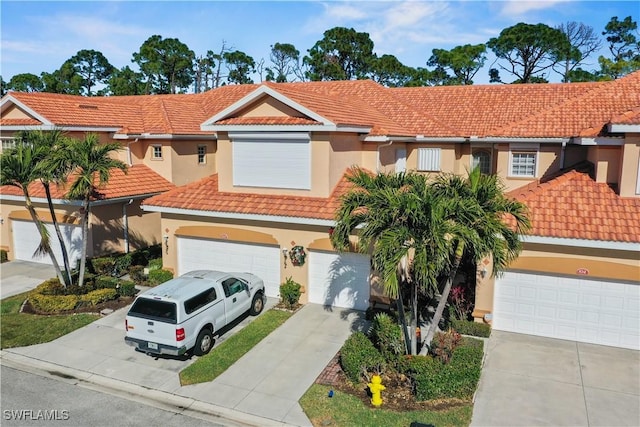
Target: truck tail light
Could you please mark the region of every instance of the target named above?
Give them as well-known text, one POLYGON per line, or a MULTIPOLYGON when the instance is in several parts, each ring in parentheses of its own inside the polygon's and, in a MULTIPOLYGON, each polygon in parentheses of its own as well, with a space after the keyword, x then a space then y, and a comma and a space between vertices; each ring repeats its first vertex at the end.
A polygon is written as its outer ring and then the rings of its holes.
POLYGON ((134 326, 132 326, 128 325, 128 321, 129 320, 125 319, 125 330, 127 331, 131 329, 134 329, 134 326))
POLYGON ((176 329, 176 339, 177 341, 181 341, 185 339, 185 332, 184 328, 180 328, 176 329))

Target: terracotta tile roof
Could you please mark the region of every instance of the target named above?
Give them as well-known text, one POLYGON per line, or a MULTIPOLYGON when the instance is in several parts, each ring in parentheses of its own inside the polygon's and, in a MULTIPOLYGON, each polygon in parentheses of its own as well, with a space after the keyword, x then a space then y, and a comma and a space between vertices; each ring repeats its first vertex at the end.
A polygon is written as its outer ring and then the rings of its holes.
POLYGON ((535 182, 510 192, 509 195, 526 204, 529 208, 532 228, 529 234, 534 236, 637 243, 640 239, 640 198, 621 198, 607 184, 597 183, 586 173, 572 170, 543 183, 535 182))
MULTIPOLYGON (((118 169, 112 170, 109 182, 106 187, 100 189, 97 199, 110 199, 124 197, 131 197, 159 193, 175 188, 175 185, 171 183, 143 164, 130 166, 127 174, 118 169)), ((36 182, 29 185, 29 190, 31 198, 46 198, 44 188, 40 182, 36 182)), ((14 186, 5 185, 0 187, 0 195, 23 196, 22 190, 14 186)), ((63 186, 51 185, 52 198, 57 199, 63 199, 68 188, 68 185, 63 186)))
POLYGON ((22 126, 35 125, 39 125, 42 123, 36 119, 26 118, 6 118, 4 119, 0 119, 0 126, 22 126))
MULTIPOLYGON (((640 70, 615 81, 562 84, 484 85, 402 88, 386 88, 370 80, 286 83, 263 83, 283 96, 338 125, 370 128, 369 135, 445 137, 541 138, 593 137, 601 134, 608 123, 637 124, 640 105, 640 70)), ((196 94, 95 97, 87 97, 42 93, 9 93, 18 100, 57 126, 116 127, 127 133, 201 134, 200 125, 261 86, 253 85, 229 85, 196 94)), ((278 122, 255 118, 249 123, 233 115, 223 119, 220 124, 288 124, 282 121, 278 122)))
POLYGON ((218 187, 218 175, 215 174, 196 182, 188 184, 154 197, 145 200, 144 205, 200 211, 264 215, 332 220, 340 204, 340 198, 351 186, 347 179, 345 174, 333 190, 329 198, 296 196, 271 195, 251 193, 221 192, 218 187))

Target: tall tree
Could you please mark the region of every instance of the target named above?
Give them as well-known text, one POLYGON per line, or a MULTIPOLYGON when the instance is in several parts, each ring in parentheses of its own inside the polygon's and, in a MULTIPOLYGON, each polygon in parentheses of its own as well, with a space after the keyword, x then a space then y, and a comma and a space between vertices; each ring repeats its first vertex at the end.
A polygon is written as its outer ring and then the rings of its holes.
POLYGON ((112 95, 142 95, 146 93, 146 85, 143 74, 132 70, 128 65, 119 70, 115 70, 110 77, 108 81, 108 92, 112 95))
POLYGON ((308 56, 303 57, 303 63, 309 67, 307 77, 311 80, 346 80, 366 78, 370 70, 371 63, 374 57, 373 49, 374 44, 367 32, 356 32, 353 28, 335 27, 324 32, 324 37, 308 50, 308 56))
POLYGON ((195 61, 195 73, 194 77, 195 85, 194 93, 200 93, 211 89, 212 84, 210 83, 212 80, 213 74, 216 64, 216 58, 214 52, 208 49, 206 55, 197 57, 195 61))
POLYGON ((82 91, 83 79, 75 70, 71 63, 65 62, 60 68, 52 73, 43 72, 41 75, 42 81, 44 85, 44 92, 77 95, 82 95, 82 91))
POLYGON ((413 80, 415 73, 414 69, 403 64, 393 55, 385 54, 381 56, 373 58, 370 69, 370 75, 371 79, 387 87, 403 87, 413 80))
POLYGON ((353 169, 348 179, 355 186, 343 198, 336 215, 336 225, 330 239, 337 250, 344 251, 352 247, 351 236, 357 235, 357 250, 370 255, 373 270, 378 274, 386 293, 397 301, 400 313, 399 322, 404 322, 402 293, 408 291, 411 295, 411 335, 404 324, 405 342, 412 345, 407 349, 412 355, 417 353, 416 329, 418 324, 417 295, 420 288, 436 288, 438 273, 445 268, 449 258, 451 244, 447 236, 455 232, 456 225, 445 220, 445 200, 435 198, 429 187, 425 176, 415 173, 393 173, 373 175, 360 169, 353 169))
POLYGON ((9 185, 17 187, 22 191, 25 201, 25 206, 31 217, 33 222, 37 228, 41 238, 40 243, 34 255, 49 255, 57 276, 62 284, 66 282, 52 248, 49 233, 44 223, 41 219, 33 204, 30 193, 29 188, 31 184, 39 179, 39 171, 35 166, 45 158, 47 154, 46 149, 39 145, 35 145, 25 141, 18 139, 15 147, 4 151, 0 155, 0 185, 9 185))
POLYGON ((165 94, 186 90, 193 82, 195 54, 187 45, 174 38, 163 39, 160 35, 153 35, 146 40, 140 48, 139 52, 133 53, 132 62, 137 63, 149 84, 148 93, 165 94))
POLYGON ((444 72, 446 76, 441 82, 442 85, 473 85, 473 78, 484 65, 486 58, 486 45, 482 44, 474 45, 466 44, 468 45, 458 46, 449 51, 442 49, 433 49, 432 54, 427 63, 428 66, 436 67, 444 72), (450 70, 453 74, 453 76, 446 74, 446 70, 450 70))
POLYGON ((601 68, 601 74, 608 78, 615 79, 640 69, 640 42, 634 33, 637 32, 637 22, 633 21, 631 16, 626 17, 623 21, 619 21, 615 15, 606 25, 605 30, 602 34, 606 36, 606 40, 609 44, 609 50, 612 56, 611 59, 600 56, 599 61, 601 68))
POLYGON ((7 84, 3 79, 1 75, 0 76, 0 96, 4 96, 7 92, 7 84))
POLYGON ((22 144, 28 144, 33 147, 36 147, 44 153, 44 156, 36 163, 33 166, 35 173, 44 188, 51 220, 56 234, 61 252, 64 269, 63 272, 64 284, 67 286, 72 284, 71 267, 66 244, 55 211, 51 193, 51 184, 64 185, 70 171, 69 165, 65 161, 66 155, 62 154, 68 142, 68 138, 65 134, 62 129, 57 128, 50 131, 34 130, 18 132, 17 137, 22 144))
POLYGON ((82 140, 70 139, 67 146, 65 162, 70 166, 73 172, 72 180, 67 193, 68 199, 82 200, 82 215, 81 219, 82 233, 82 248, 78 284, 83 285, 88 241, 88 226, 90 218, 92 199, 98 195, 99 189, 107 184, 110 178, 111 171, 115 168, 127 171, 127 165, 120 161, 111 157, 111 153, 122 149, 118 143, 108 143, 100 144, 97 134, 87 134, 82 140))
POLYGON ((519 202, 506 197, 504 188, 498 176, 482 174, 478 166, 465 177, 457 175, 441 175, 433 182, 433 191, 436 197, 448 200, 450 204, 446 214, 446 222, 458 226, 450 231, 450 243, 454 245, 455 251, 447 269, 443 270, 447 275, 435 313, 425 338, 421 354, 426 354, 442 317, 454 279, 463 257, 468 256, 477 263, 484 257, 491 255, 493 259, 493 275, 496 276, 502 273, 519 254, 522 247, 519 237, 530 229, 526 206, 519 202))
POLYGON ((563 33, 569 41, 569 45, 565 46, 565 50, 560 51, 560 55, 558 63, 554 65, 554 70, 560 74, 564 83, 573 81, 572 76, 589 57, 601 48, 602 44, 600 39, 592 27, 584 24, 572 21, 558 26, 557 29, 563 33))
POLYGON ((570 49, 570 44, 568 39, 560 30, 552 28, 544 24, 533 25, 524 23, 519 23, 514 26, 504 29, 498 37, 490 39, 487 45, 494 53, 498 59, 502 59, 508 62, 508 67, 499 63, 499 67, 517 77, 517 83, 529 83, 534 81, 534 77, 543 77, 537 75, 557 63, 562 54, 570 49))
POLYGON ((67 61, 69 64, 82 79, 83 94, 87 96, 91 96, 95 95, 93 88, 97 85, 101 84, 106 85, 115 68, 100 51, 92 50, 85 50, 79 51, 67 61))
POLYGON ((270 59, 273 66, 271 69, 275 82, 285 82, 289 81, 290 76, 295 74, 295 70, 299 65, 300 57, 300 53, 293 44, 283 43, 276 43, 271 46, 270 59))
POLYGON ((254 59, 245 53, 240 51, 235 50, 222 54, 228 70, 227 81, 231 84, 247 84, 254 83, 249 74, 254 74, 256 65, 254 59))
POLYGON ((7 85, 6 84, 8 90, 23 92, 41 92, 44 88, 44 84, 42 80, 39 76, 29 73, 23 73, 21 74, 17 74, 12 77, 7 85))

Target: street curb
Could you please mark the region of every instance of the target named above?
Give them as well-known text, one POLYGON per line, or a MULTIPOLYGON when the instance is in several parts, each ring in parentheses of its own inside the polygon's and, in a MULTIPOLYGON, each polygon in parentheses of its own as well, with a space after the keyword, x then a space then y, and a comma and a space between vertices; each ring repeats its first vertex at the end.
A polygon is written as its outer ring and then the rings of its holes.
POLYGON ((122 381, 44 361, 4 350, 0 350, 0 365, 42 376, 53 378, 83 387, 137 401, 161 409, 216 423, 227 422, 225 425, 237 427, 288 427, 288 424, 264 418, 190 398, 170 393, 152 389, 122 381), (226 421, 231 421, 235 424, 230 424, 226 421))

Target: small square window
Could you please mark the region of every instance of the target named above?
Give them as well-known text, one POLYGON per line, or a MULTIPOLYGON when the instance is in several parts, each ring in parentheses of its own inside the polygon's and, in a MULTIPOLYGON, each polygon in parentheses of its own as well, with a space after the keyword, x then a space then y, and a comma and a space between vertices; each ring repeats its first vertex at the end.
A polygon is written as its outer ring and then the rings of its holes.
POLYGON ((511 175, 518 177, 535 177, 536 169, 536 152, 512 152, 511 165, 511 175))
POLYGON ((206 153, 207 149, 206 145, 198 145, 197 149, 198 163, 200 165, 206 164, 206 153))
POLYGON ((15 139, 12 137, 3 137, 1 138, 2 142, 2 150, 5 150, 15 148, 16 142, 15 144, 15 139))
POLYGON ((152 159, 156 159, 156 160, 164 158, 162 156, 162 146, 160 145, 153 145, 152 148, 152 159))

